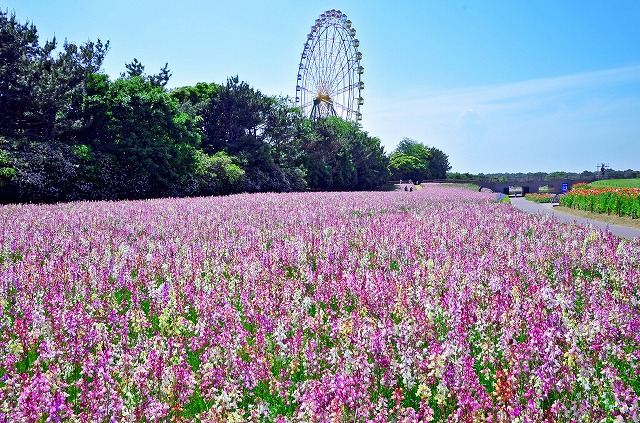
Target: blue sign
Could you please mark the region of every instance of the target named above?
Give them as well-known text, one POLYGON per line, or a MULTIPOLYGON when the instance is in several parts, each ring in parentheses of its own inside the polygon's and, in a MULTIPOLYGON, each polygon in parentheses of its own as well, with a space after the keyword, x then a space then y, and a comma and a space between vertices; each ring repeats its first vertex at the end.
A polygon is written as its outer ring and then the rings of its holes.
POLYGON ((562 193, 565 194, 567 193, 568 189, 568 183, 562 183, 562 193))

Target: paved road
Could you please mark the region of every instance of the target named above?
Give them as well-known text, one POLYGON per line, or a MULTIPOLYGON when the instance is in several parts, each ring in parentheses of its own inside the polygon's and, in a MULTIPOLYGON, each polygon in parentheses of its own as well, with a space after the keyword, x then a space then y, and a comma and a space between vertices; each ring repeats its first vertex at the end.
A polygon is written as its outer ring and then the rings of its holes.
POLYGON ((580 217, 554 210, 551 204, 536 203, 531 201, 525 200, 524 197, 517 197, 515 198, 511 198, 511 204, 520 209, 526 212, 534 214, 538 213, 545 214, 553 214, 558 220, 569 223, 573 222, 582 223, 589 223, 604 230, 608 229, 611 233, 617 236, 629 239, 640 238, 640 230, 623 226, 613 225, 598 221, 580 217))

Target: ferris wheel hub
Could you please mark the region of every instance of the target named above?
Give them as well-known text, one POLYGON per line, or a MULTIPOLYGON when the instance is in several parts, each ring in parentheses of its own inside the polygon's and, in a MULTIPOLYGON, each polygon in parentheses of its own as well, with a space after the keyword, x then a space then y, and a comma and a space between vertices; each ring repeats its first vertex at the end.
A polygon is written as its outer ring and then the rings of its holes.
POLYGON ((326 94, 319 93, 316 98, 318 102, 331 103, 332 101, 330 96, 326 94))

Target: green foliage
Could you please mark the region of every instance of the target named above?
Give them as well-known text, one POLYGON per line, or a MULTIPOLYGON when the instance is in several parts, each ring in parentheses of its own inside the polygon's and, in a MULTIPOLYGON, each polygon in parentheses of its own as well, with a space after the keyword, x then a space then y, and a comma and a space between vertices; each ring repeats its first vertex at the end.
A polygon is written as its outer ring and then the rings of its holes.
POLYGON ((115 307, 120 310, 118 314, 123 314, 127 312, 131 306, 131 300, 132 294, 127 287, 123 287, 114 292, 115 307))
POLYGON ((632 178, 630 179, 618 179, 600 180, 593 182, 589 184, 590 187, 599 188, 611 187, 614 188, 620 187, 621 188, 640 188, 640 178, 632 178))
POLYGON ((447 173, 451 168, 448 159, 448 155, 438 149, 434 147, 430 147, 429 150, 430 154, 429 167, 430 173, 432 178, 437 179, 444 179, 447 177, 447 173))
POLYGON ((393 180, 413 180, 417 181, 421 179, 426 179, 422 177, 427 174, 428 171, 425 167, 425 163, 421 162, 417 157, 398 152, 391 155, 389 162, 389 171, 393 180))
POLYGON ((223 150, 232 155, 244 154, 246 161, 256 161, 261 159, 252 155, 246 154, 247 150, 260 150, 259 130, 264 123, 271 101, 259 91, 254 89, 236 76, 228 79, 226 85, 220 87, 216 90, 215 95, 209 98, 209 102, 203 113, 203 127, 206 138, 201 147, 208 153, 213 153, 223 150))
POLYGON ((0 202, 4 203, 13 202, 49 202, 65 200, 73 200, 81 198, 89 167, 84 165, 92 158, 77 155, 72 147, 56 141, 42 141, 36 140, 0 138, 0 154, 3 158, 5 169, 4 177, 0 176, 0 202))
MULTIPOLYGON (((10 185, 15 178, 17 173, 13 162, 14 162, 12 154, 8 151, 9 141, 4 138, 0 136, 0 188, 5 187, 10 185)), ((2 199, 0 196, 0 202, 2 199)))
POLYGON ((428 163, 430 157, 430 153, 428 147, 424 146, 423 144, 409 138, 403 138, 400 142, 396 148, 395 153, 402 153, 408 156, 412 156, 416 158, 423 163, 428 163))
MULTIPOLYGON (((491 173, 487 174, 481 173, 477 175, 470 175, 472 179, 483 179, 491 181, 506 180, 514 182, 543 181, 556 181, 560 180, 567 181, 592 181, 601 173, 587 170, 580 172, 557 171, 549 173, 543 172, 513 173, 491 173)), ((618 170, 608 169, 607 174, 609 180, 632 179, 637 179, 640 172, 632 169, 622 170, 618 170)), ((454 177, 457 174, 449 174, 454 177)))
POLYGON ((229 156, 224 152, 219 152, 213 155, 210 155, 200 150, 195 152, 196 162, 195 174, 198 187, 198 193, 204 195, 228 194, 242 191, 244 184, 244 178, 245 172, 237 165, 233 163, 233 158, 229 156))
POLYGON ((194 166, 193 149, 199 144, 199 137, 194 120, 187 114, 179 111, 176 103, 163 88, 155 85, 139 76, 134 76, 126 79, 121 78, 108 85, 108 90, 98 107, 106 114, 105 127, 99 131, 104 137, 92 141, 100 151, 114 157, 119 165, 124 185, 117 187, 119 196, 130 198, 142 198, 150 196, 179 194, 182 176, 190 173, 194 166))
POLYGON ((525 195, 525 199, 538 203, 550 203, 552 200, 552 194, 545 193, 539 194, 541 193, 528 193, 525 195))
POLYGON ((79 45, 65 41, 60 50, 55 38, 40 47, 36 28, 32 23, 20 24, 15 17, 0 10, 0 133, 9 136, 27 136, 39 139, 50 139, 65 136, 79 124, 71 111, 75 110, 84 88, 86 74, 99 71, 110 43, 103 44, 100 40, 79 45), (57 57, 53 56, 54 51, 58 51, 57 57))
POLYGON ((446 179, 459 180, 471 180, 477 178, 473 175, 467 172, 466 173, 452 172, 447 172, 446 175, 446 179))
POLYGON ((91 154, 91 150, 88 146, 84 144, 79 144, 81 145, 72 145, 71 148, 74 153, 79 157, 85 159, 86 159, 90 158, 91 154))
POLYGON ((166 63, 164 67, 160 69, 159 73, 155 75, 146 75, 144 71, 145 67, 135 57, 132 63, 125 64, 125 68, 127 69, 127 73, 121 74, 121 78, 129 78, 137 76, 145 78, 150 84, 156 87, 165 87, 171 76, 171 72, 168 68, 168 63, 166 63))
POLYGON ((6 182, 3 182, 3 178, 5 180, 10 180, 14 178, 16 174, 16 173, 15 169, 8 167, 4 167, 0 168, 0 186, 1 186, 6 182))
POLYGON ((182 88, 176 91, 174 95, 179 98, 184 109, 196 113, 203 129, 201 148, 208 154, 223 152, 233 157, 234 162, 245 172, 244 189, 251 192, 260 191, 275 191, 279 192, 305 189, 306 185, 303 178, 304 172, 299 164, 300 160, 299 136, 302 130, 301 117, 285 99, 279 99, 267 96, 242 81, 237 76, 228 79, 226 85, 215 85, 199 84, 193 88, 182 88))
POLYGON ((194 390, 189 399, 189 403, 185 404, 183 412, 183 416, 187 418, 191 418, 197 416, 202 412, 208 410, 210 407, 203 398, 199 387, 194 390))
POLYGON ((379 139, 370 136, 359 128, 358 124, 343 120, 337 117, 328 117, 309 122, 309 131, 301 144, 304 151, 303 159, 307 182, 310 188, 322 190, 359 190, 372 189, 381 186, 388 180, 387 160, 379 139))
MULTIPOLYGON (((213 83, 207 83, 201 82, 193 86, 187 86, 174 89, 169 93, 171 97, 178 102, 178 106, 180 111, 196 118, 201 125, 204 120, 204 112, 211 99, 215 97, 220 85, 213 83)), ((206 136, 205 134, 201 134, 203 139, 203 144, 205 144, 206 136)))
POLYGON ((552 172, 547 176, 549 180, 566 179, 567 177, 567 172, 557 171, 556 172, 552 172))
POLYGON ((428 147, 417 141, 408 138, 404 138, 398 145, 390 159, 389 166, 389 171, 393 180, 407 180, 420 181, 432 179, 443 179, 447 178, 447 173, 451 167, 448 161, 448 156, 438 149, 434 147, 428 147))

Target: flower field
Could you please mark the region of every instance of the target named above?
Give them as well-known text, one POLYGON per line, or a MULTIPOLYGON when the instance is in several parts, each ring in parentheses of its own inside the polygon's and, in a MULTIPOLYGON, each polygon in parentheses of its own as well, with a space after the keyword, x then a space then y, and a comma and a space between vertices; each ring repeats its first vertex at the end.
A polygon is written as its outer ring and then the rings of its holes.
POLYGON ((209 198, 8 206, 0 207, 0 422, 114 421, 391 422, 509 422, 638 421, 640 385, 640 242, 620 239, 587 226, 563 225, 550 216, 524 214, 509 205, 492 202, 494 195, 450 188, 428 188, 415 192, 262 194, 209 198))
POLYGON ((585 185, 586 186, 575 187, 561 198, 561 205, 572 208, 599 213, 614 213, 623 216, 630 216, 634 218, 640 217, 640 188, 627 188, 615 187, 595 188, 585 185))

